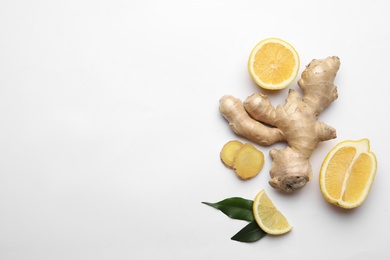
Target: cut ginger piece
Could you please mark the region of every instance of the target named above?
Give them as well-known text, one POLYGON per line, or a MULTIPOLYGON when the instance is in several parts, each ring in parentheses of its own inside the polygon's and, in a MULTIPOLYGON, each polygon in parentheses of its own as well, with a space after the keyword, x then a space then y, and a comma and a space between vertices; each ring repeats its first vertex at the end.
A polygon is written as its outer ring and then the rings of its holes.
POLYGON ((220 153, 220 156, 221 160, 227 167, 232 169, 233 168, 234 160, 235 155, 239 149, 243 146, 243 143, 237 140, 233 140, 228 142, 223 146, 223 147, 220 153))
POLYGON ((264 154, 250 143, 246 143, 239 148, 235 155, 233 163, 233 169, 236 174, 240 179, 245 180, 251 179, 257 175, 263 167, 264 163, 264 154))

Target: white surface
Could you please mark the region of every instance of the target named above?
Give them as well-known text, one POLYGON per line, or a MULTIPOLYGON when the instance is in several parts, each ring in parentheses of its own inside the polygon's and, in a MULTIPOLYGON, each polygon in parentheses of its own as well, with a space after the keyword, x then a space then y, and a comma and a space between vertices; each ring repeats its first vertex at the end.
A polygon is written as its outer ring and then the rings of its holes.
MULTIPOLYGON (((0 260, 27 259, 247 259, 389 259, 390 253, 389 196, 389 99, 390 22, 387 1, 174 1, 91 1, 0 1, 0 260), (270 162, 268 147, 261 148, 266 155, 266 163, 260 175, 248 182, 239 181, 219 160, 219 152, 224 142, 236 138, 218 111, 218 99, 225 94, 232 94, 243 99, 259 90, 250 79, 246 67, 248 53, 257 42, 268 37, 280 37, 294 45, 301 56, 301 72, 310 59, 338 55, 342 64, 336 80, 340 96, 319 118, 337 129, 338 138, 319 145, 311 160, 315 175, 305 189, 292 195, 283 195, 268 186, 270 162), (355 210, 347 211, 336 208, 323 199, 318 186, 318 170, 325 155, 339 140, 369 138, 379 163, 376 180, 366 202, 355 210), (253 244, 238 243, 229 239, 244 226, 245 222, 230 219, 221 213, 200 203, 204 201, 214 202, 235 196, 252 199, 262 187, 288 218, 294 228, 289 234, 279 237, 268 236, 253 244)), ((269 94, 274 105, 283 103, 288 89, 269 94)), ((286 146, 280 143, 270 148, 286 146)), ((298 89, 295 82, 290 88, 298 89)))

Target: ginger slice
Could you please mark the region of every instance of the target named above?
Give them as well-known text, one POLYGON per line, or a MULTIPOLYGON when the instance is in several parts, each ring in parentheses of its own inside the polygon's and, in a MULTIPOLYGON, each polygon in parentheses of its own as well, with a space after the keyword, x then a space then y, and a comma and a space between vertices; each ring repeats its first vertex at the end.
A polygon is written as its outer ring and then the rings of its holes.
POLYGON ((263 167, 264 163, 264 154, 250 143, 246 143, 236 152, 233 163, 233 169, 236 174, 239 178, 243 180, 247 180, 251 179, 257 175, 263 167))
POLYGON ((234 159, 236 153, 243 145, 243 143, 237 140, 233 140, 228 142, 222 147, 220 154, 220 158, 224 165, 228 167, 229 168, 233 169, 234 159))

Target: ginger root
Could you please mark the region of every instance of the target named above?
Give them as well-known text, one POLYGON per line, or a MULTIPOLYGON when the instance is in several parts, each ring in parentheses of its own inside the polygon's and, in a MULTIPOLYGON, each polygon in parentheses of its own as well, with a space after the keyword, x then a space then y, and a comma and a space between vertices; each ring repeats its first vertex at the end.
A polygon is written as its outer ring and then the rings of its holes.
POLYGON ((233 140, 228 142, 222 147, 220 154, 220 158, 224 165, 228 167, 229 168, 233 169, 234 163, 234 159, 237 152, 243 145, 243 143, 237 140, 233 140))
POLYGON ((235 155, 233 169, 236 174, 240 179, 244 180, 248 180, 254 178, 260 171, 263 167, 264 163, 264 156, 262 152, 254 147, 251 143, 246 143, 239 149, 235 155))
POLYGON ((282 150, 272 149, 269 154, 273 160, 270 172, 271 179, 268 183, 275 189, 290 192, 301 189, 312 177, 312 168, 309 162, 310 156, 319 142, 336 138, 336 130, 322 122, 317 121, 318 115, 338 97, 337 88, 333 83, 340 65, 339 57, 332 56, 322 60, 318 59, 313 59, 302 73, 298 84, 303 93, 303 98, 296 90, 290 89, 285 104, 273 107, 265 94, 257 93, 250 96, 244 102, 230 95, 223 96, 220 100, 219 110, 229 123, 232 130, 237 134, 261 145, 271 145, 277 142, 284 141, 288 142, 288 147, 282 150))
POLYGON ((244 180, 248 180, 254 178, 260 172, 263 167, 264 163, 264 154, 250 143, 246 143, 244 144, 237 140, 233 140, 226 143, 223 147, 220 153, 220 157, 222 162, 229 168, 233 169, 236 174, 240 179, 244 180))

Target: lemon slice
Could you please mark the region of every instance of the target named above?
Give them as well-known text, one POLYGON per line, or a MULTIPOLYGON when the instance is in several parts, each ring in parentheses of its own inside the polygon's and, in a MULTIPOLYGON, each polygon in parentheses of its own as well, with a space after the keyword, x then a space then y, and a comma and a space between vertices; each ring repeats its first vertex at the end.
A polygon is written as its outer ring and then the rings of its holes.
POLYGON ((289 85, 296 79, 299 70, 300 62, 299 55, 292 45, 283 40, 276 38, 268 38, 261 41, 255 46, 251 52, 248 63, 248 67, 249 73, 257 85, 265 89, 274 90, 278 90, 286 88, 289 85))
POLYGON ((261 229, 265 232, 269 234, 275 235, 279 235, 284 234, 288 232, 293 228, 288 222, 284 215, 277 209, 267 195, 264 190, 261 190, 256 196, 253 203, 253 212, 255 220, 261 229))
POLYGON ((348 140, 338 143, 334 148, 330 150, 321 166, 319 179, 321 192, 327 201, 340 207, 349 209, 357 207, 364 202, 371 188, 376 174, 377 166, 377 162, 375 154, 370 151, 370 143, 368 139, 356 140, 358 141, 348 140))

